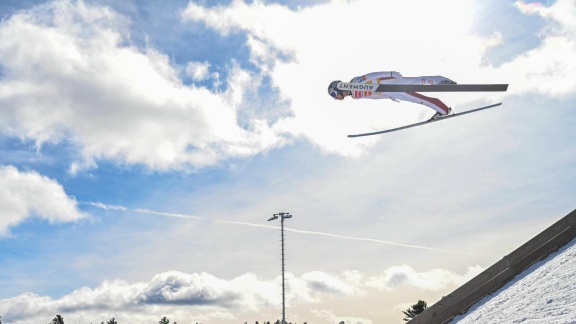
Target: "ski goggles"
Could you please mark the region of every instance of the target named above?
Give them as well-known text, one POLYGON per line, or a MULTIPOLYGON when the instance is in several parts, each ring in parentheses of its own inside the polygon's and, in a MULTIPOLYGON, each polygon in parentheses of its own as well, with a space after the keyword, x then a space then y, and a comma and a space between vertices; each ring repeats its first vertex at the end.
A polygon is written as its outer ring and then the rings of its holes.
POLYGON ((337 97, 337 95, 342 93, 341 90, 334 88, 336 89, 332 89, 330 92, 330 94, 335 100, 337 97))

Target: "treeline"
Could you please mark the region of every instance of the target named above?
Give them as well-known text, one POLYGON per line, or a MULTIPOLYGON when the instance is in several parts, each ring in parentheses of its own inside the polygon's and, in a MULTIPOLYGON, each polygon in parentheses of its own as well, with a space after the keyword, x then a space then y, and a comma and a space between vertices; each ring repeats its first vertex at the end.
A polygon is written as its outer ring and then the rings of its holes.
MULTIPOLYGON (((64 324, 64 318, 60 315, 56 315, 56 317, 50 322, 47 324, 64 324)), ((166 317, 164 317, 157 323, 160 324, 171 324, 170 320, 166 317)), ((102 322, 99 324, 120 324, 114 319, 116 318, 112 318, 106 322, 102 322)), ((177 322, 173 322, 173 324, 177 324, 177 322)), ((0 319, 0 324, 2 324, 1 320, 0 319)))
MULTIPOLYGON (((60 315, 56 315, 56 317, 49 323, 47 324, 64 324, 64 318, 60 315)), ((157 323, 160 324, 171 324, 170 320, 166 317, 164 317, 157 323)), ((106 322, 102 322, 99 324, 120 324, 114 319, 116 318, 112 318, 106 322)), ((282 324, 282 321, 278 320, 277 319, 274 323, 267 321, 262 322, 262 324, 282 324)), ((298 324, 296 323, 288 322, 284 322, 284 324, 298 324)), ((257 320, 254 324, 260 324, 257 320)), ((2 324, 1 317, 0 315, 0 324, 2 324)), ((173 322, 172 324, 177 324, 177 322, 173 322)), ((307 322, 303 322, 303 324, 307 324, 307 322)), ((244 324, 248 324, 246 321, 244 324)), ((339 323, 344 324, 344 322, 339 323)), ((200 323, 195 323, 198 324, 200 323)))
MULTIPOLYGON (((50 322, 47 324, 64 324, 64 318, 60 315, 56 315, 56 317, 50 322)), ((170 320, 166 317, 164 317, 157 323, 160 324, 171 324, 170 320)), ((114 319, 116 318, 112 318, 106 322, 102 322, 99 324, 120 324, 114 319)), ((263 324, 282 324, 280 320, 278 320, 273 323, 269 322, 271 321, 265 321, 261 323, 263 324)), ((0 315, 0 324, 2 324, 2 318, 0 315)), ((292 322, 286 322, 283 324, 292 324, 292 322)), ((260 324, 257 320, 254 324, 260 324)), ((177 322, 173 322, 172 324, 177 324, 177 322)), ((246 321, 244 324, 248 324, 246 321)), ((307 322, 302 323, 307 324, 307 322)), ((344 322, 339 323, 344 324, 344 322)), ((195 323, 198 324, 200 323, 195 323)), ((298 323, 293 323, 296 324, 298 323)))
MULTIPOLYGON (((56 315, 56 317, 50 322, 46 324, 64 324, 64 318, 60 315, 56 315)), ((167 317, 163 317, 158 323, 159 324, 177 324, 177 322, 175 322, 171 323, 169 319, 167 317)), ((114 319, 116 318, 112 318, 106 322, 102 322, 99 324, 120 324, 114 319)), ((261 323, 262 324, 283 324, 281 320, 276 320, 275 322, 265 321, 261 323)), ((288 322, 284 322, 284 324, 297 324, 297 323, 288 322)), ((2 324, 2 319, 0 315, 0 324, 2 324)), ((256 321, 255 324, 260 324, 259 322, 260 321, 256 321)), ((344 324, 346 323, 342 322, 338 324, 344 324)), ((303 324, 307 324, 307 322, 303 322, 303 324)), ((248 324, 248 322, 243 323, 248 324)), ((200 323, 195 323, 198 324, 200 323)))
MULTIPOLYGON (((282 324, 282 321, 278 320, 277 321, 273 323, 269 321, 265 321, 261 323, 263 324, 282 324)), ((294 324, 291 322, 284 322, 284 324, 294 324)), ((257 320, 255 323, 256 324, 260 324, 257 320)), ((307 322, 303 322, 303 324, 307 324, 307 322)), ((248 324, 248 322, 243 323, 246 324, 248 324)), ((296 324, 298 323, 293 323, 296 324)))

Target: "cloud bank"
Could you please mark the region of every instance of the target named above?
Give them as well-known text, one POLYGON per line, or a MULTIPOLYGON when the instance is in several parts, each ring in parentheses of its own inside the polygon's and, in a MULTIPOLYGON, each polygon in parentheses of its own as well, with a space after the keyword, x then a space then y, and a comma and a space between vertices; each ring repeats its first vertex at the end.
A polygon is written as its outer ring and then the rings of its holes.
MULTIPOLYGON (((249 273, 230 279, 222 279, 207 273, 187 273, 176 271, 168 271, 157 275, 149 282, 129 283, 121 280, 107 281, 95 288, 80 288, 58 299, 27 293, 11 298, 0 300, 0 312, 5 320, 16 324, 21 323, 42 322, 54 314, 63 314, 66 319, 74 321, 97 321, 112 317, 124 321, 139 322, 168 314, 173 321, 214 318, 242 320, 238 314, 257 313, 267 309, 281 307, 281 278, 266 280, 249 273)), ((298 277, 290 273, 286 274, 287 306, 292 307, 299 304, 312 304, 335 298, 358 297, 365 295, 367 289, 390 290, 400 289, 409 285, 426 290, 437 290, 453 285, 459 285, 469 278, 472 272, 478 272, 482 269, 471 269, 463 277, 441 268, 419 273, 407 265, 387 269, 381 276, 366 276, 358 271, 347 271, 339 275, 316 271, 305 273, 298 277)), ((337 318, 331 313, 318 310, 316 316, 324 318, 330 317, 337 318)), ((338 318, 353 320, 344 316, 338 318)))
MULTIPOLYGON (((54 1, 14 15, 0 23, 0 64, 3 74, 0 80, 0 103, 4 112, 0 115, 0 129, 6 135, 34 141, 38 145, 71 141, 79 150, 79 160, 71 167, 73 172, 85 167, 94 166, 98 158, 133 164, 141 164, 153 169, 197 168, 215 164, 224 159, 249 156, 278 145, 284 140, 263 121, 254 119, 247 120, 241 128, 237 120, 237 110, 252 87, 258 87, 259 79, 235 65, 231 65, 227 83, 231 85, 225 92, 212 92, 205 88, 182 83, 177 67, 172 66, 168 56, 153 48, 138 48, 130 44, 129 21, 105 7, 91 6, 82 2, 54 1)), ((189 73, 199 79, 206 78, 205 65, 189 65, 189 73)))
MULTIPOLYGON (((284 99, 289 101, 295 118, 282 120, 277 126, 294 135, 306 138, 323 150, 356 157, 375 142, 373 137, 360 142, 343 140, 344 135, 360 129, 377 130, 427 117, 426 109, 384 100, 377 103, 367 101, 334 103, 326 94, 327 85, 332 79, 348 80, 355 76, 379 70, 397 70, 408 76, 441 74, 463 83, 508 83, 512 85, 505 96, 537 93, 557 98, 572 95, 576 92, 576 63, 573 59, 576 48, 574 13, 575 0, 559 0, 549 7, 518 1, 514 4, 522 14, 537 15, 549 22, 540 33, 541 45, 517 57, 511 57, 500 67, 492 66, 485 56, 491 48, 505 45, 508 40, 498 30, 489 36, 480 36, 474 32, 471 23, 477 15, 474 1, 442 1, 442 5, 426 2, 394 3, 394 13, 410 12, 409 18, 402 14, 381 16, 386 9, 384 2, 373 0, 360 0, 348 2, 336 1, 294 10, 282 5, 257 2, 233 1, 230 5, 207 7, 197 2, 190 2, 182 14, 183 21, 201 22, 224 37, 235 32, 246 35, 252 61, 266 71, 284 99), (401 32, 386 32, 384 37, 378 37, 382 32, 391 30, 401 32), (418 13, 413 10, 413 5, 418 5, 418 13), (318 123, 328 117, 330 122, 318 123), (355 44, 361 44, 361 53, 355 44), (445 11, 446 6, 452 8, 449 12, 445 11), (429 16, 436 17, 431 23, 429 16)), ((455 107, 486 97, 472 95, 460 97, 442 94, 455 107)))
MULTIPOLYGON (((535 92, 557 97, 573 94, 576 88, 576 63, 572 58, 576 48, 576 29, 573 16, 574 0, 561 0, 548 7, 516 2, 519 11, 527 15, 538 15, 550 23, 541 32, 541 45, 496 67, 487 64, 484 56, 487 50, 507 42, 499 32, 484 38, 469 32, 475 13, 474 1, 445 0, 441 6, 423 1, 418 4, 423 15, 435 15, 435 22, 422 28, 404 28, 401 33, 387 33, 385 39, 375 40, 374 33, 404 26, 405 15, 388 15, 382 20, 380 7, 385 5, 377 0, 335 1, 295 10, 273 3, 234 1, 228 5, 208 7, 192 1, 180 12, 183 28, 192 21, 218 33, 224 38, 233 33, 243 35, 250 54, 249 62, 230 61, 222 68, 228 73, 225 81, 211 69, 214 63, 205 57, 178 67, 160 49, 135 47, 131 42, 130 21, 108 8, 77 1, 58 0, 18 13, 0 23, 0 104, 3 108, 0 125, 4 135, 32 141, 37 144, 70 142, 77 152, 77 159, 70 167, 72 172, 96 166, 99 160, 142 165, 154 170, 199 169, 233 159, 249 157, 303 138, 325 151, 356 157, 376 142, 375 138, 356 141, 345 140, 345 134, 360 130, 381 129, 429 117, 431 111, 419 106, 388 101, 362 102, 363 114, 358 113, 359 102, 336 103, 326 95, 327 84, 334 79, 347 80, 355 76, 378 70, 397 70, 408 76, 443 74, 460 82, 508 82, 512 85, 507 95, 521 95, 535 92), (377 21, 370 30, 340 27, 342 22, 377 21), (212 80, 223 85, 224 92, 197 84, 185 84, 186 78, 196 82, 212 80), (358 52, 353 42, 363 43, 363 53, 358 52), (342 39, 353 39, 352 44, 343 44, 342 39), (443 10, 447 5, 453 9, 449 12, 443 10)), ((426 17, 418 17, 409 4, 397 3, 396 12, 410 12, 412 21, 427 21, 426 17)), ((451 105, 457 106, 483 97, 450 97, 451 105)))

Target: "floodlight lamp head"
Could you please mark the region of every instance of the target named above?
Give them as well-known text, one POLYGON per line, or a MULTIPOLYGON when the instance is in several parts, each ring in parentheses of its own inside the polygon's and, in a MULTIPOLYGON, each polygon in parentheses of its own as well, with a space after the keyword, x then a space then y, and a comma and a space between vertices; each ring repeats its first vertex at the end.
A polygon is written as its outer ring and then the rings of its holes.
POLYGON ((278 217, 279 216, 275 215, 268 220, 269 221, 271 221, 277 219, 278 217))
POLYGON ((286 215, 282 215, 282 217, 283 219, 288 218, 292 218, 292 215, 288 214, 284 214, 286 215))

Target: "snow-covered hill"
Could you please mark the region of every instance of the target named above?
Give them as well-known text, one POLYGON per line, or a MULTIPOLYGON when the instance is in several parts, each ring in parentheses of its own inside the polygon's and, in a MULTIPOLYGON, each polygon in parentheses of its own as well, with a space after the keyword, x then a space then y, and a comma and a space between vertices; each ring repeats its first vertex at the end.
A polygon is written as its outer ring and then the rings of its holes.
POLYGON ((494 293, 483 298, 470 308, 467 313, 456 317, 452 320, 452 324, 512 323, 565 324, 576 324, 576 238, 557 251, 553 253, 544 260, 536 263, 494 293))

